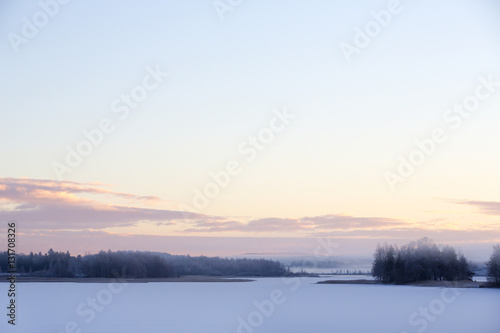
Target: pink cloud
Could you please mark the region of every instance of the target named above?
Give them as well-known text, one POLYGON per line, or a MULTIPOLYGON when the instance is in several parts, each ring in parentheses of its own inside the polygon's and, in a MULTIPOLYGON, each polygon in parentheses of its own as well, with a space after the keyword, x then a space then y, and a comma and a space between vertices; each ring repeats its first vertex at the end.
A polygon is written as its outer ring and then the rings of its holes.
POLYGON ((371 230, 383 227, 407 227, 408 223, 394 219, 377 217, 356 217, 344 215, 323 215, 325 216, 311 217, 306 217, 301 220, 311 222, 317 229, 340 230, 346 229, 363 230, 371 230))
POLYGON ((500 202, 488 201, 474 201, 470 200, 472 201, 453 201, 456 203, 469 205, 474 206, 478 208, 484 213, 488 215, 500 215, 500 202))
POLYGON ((51 203, 54 199, 70 203, 84 203, 89 202, 82 198, 78 198, 75 194, 100 194, 133 200, 148 201, 156 201, 160 199, 152 196, 138 196, 127 193, 113 191, 101 188, 105 184, 93 183, 89 184, 66 181, 43 180, 24 178, 0 178, 0 200, 19 202, 28 201, 32 203, 51 203))
POLYGON ((228 231, 251 232, 294 232, 298 231, 305 232, 310 232, 318 230, 372 230, 377 228, 388 227, 392 228, 399 227, 405 228, 409 225, 406 222, 393 219, 376 217, 355 217, 344 215, 327 215, 315 217, 307 217, 296 219, 272 217, 252 220, 247 223, 235 221, 209 221, 203 220, 195 222, 192 228, 186 229, 186 231, 198 231, 211 232, 228 231))
POLYGON ((159 198, 148 196, 138 196, 126 193, 117 192, 100 188, 101 184, 80 184, 75 182, 27 179, 0 178, 0 200, 16 205, 14 209, 0 209, 0 219, 6 220, 15 219, 23 223, 23 228, 32 230, 47 229, 101 229, 111 227, 129 226, 134 225, 142 221, 157 222, 164 224, 173 224, 176 220, 185 219, 204 218, 206 215, 170 210, 160 209, 140 208, 131 206, 113 205, 90 199, 82 198, 78 196, 83 194, 100 195, 123 198, 141 203, 145 201, 157 201, 159 198))

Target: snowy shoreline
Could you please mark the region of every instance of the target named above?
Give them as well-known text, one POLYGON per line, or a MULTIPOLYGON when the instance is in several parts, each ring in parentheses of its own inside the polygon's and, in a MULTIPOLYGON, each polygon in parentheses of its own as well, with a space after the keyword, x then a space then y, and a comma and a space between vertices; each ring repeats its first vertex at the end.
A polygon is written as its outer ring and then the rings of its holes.
MULTIPOLYGON (((254 282, 258 279, 269 279, 277 277, 245 277, 223 276, 219 277, 213 276, 184 276, 173 278, 140 278, 136 279, 132 278, 119 279, 115 278, 77 278, 25 277, 18 277, 16 282, 23 283, 113 283, 117 282, 136 283, 177 283, 182 282, 201 283, 234 282, 254 282)), ((468 288, 484 288, 488 287, 488 282, 483 282, 463 280, 464 281, 426 281, 406 284, 405 286, 429 287, 468 288)), ((386 285, 374 280, 366 279, 326 279, 321 281, 317 281, 315 284, 357 285, 403 286, 390 284, 386 285)), ((295 277, 280 277, 283 279, 293 278, 295 277)), ((0 280, 0 283, 9 281, 0 280)), ((308 277, 300 277, 303 279, 308 279, 308 277)), ((316 279, 319 277, 310 277, 316 279)))
POLYGON ((316 284, 337 284, 370 285, 398 286, 410 286, 423 287, 456 288, 484 288, 488 287, 488 282, 481 282, 464 280, 460 281, 426 281, 404 284, 405 285, 389 284, 383 284, 379 282, 372 280, 364 280, 332 280, 320 281, 316 284))
MULTIPOLYGON (((38 283, 42 282, 57 283, 108 283, 122 282, 131 283, 148 283, 155 282, 159 283, 164 282, 249 282, 256 281, 251 278, 243 277, 225 277, 203 276, 183 276, 185 277, 169 278, 123 278, 125 279, 117 278, 67 278, 35 277, 18 277, 16 282, 23 283, 38 283)), ((6 280, 1 280, 0 282, 9 282, 6 280)))

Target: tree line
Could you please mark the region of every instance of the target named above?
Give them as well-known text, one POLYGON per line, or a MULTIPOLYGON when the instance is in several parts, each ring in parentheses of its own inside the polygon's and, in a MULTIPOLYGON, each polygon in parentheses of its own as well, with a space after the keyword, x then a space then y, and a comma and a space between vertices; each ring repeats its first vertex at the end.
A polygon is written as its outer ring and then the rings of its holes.
POLYGON ((429 238, 423 238, 415 242, 413 241, 400 247, 386 244, 382 246, 378 245, 374 254, 374 260, 372 266, 372 276, 378 281, 388 284, 394 283, 401 284, 430 280, 441 281, 454 281, 458 280, 471 279, 474 273, 470 271, 468 262, 463 254, 457 254, 453 247, 446 245, 440 248, 429 238))
POLYGON ((337 260, 313 260, 315 261, 309 260, 294 260, 290 262, 290 267, 295 267, 316 268, 336 268, 341 266, 345 266, 345 263, 342 262, 337 260))
MULTIPOLYGON (((183 275, 238 276, 280 276, 291 275, 290 271, 279 262, 265 259, 232 259, 216 257, 173 255, 164 253, 132 251, 101 251, 95 254, 71 256, 69 252, 56 252, 51 249, 46 253, 31 253, 27 255, 23 254, 16 255, 16 267, 18 272, 24 276, 43 277, 96 278, 111 278, 115 277, 134 278, 162 278, 175 277, 183 275)), ((7 273, 7 252, 1 252, 0 257, 0 272, 7 273)))

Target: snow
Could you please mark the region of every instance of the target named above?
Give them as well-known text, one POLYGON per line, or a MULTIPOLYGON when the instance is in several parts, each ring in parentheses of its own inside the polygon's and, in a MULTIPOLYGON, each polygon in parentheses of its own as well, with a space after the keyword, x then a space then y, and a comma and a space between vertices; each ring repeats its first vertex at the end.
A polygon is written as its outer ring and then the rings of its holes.
MULTIPOLYGON (((94 283, 18 283, 16 328, 9 325, 5 314, 1 315, 0 332, 60 333, 65 332, 99 333, 198 332, 202 333, 257 332, 279 333, 366 332, 400 333, 423 332, 465 332, 498 333, 500 326, 500 289, 456 289, 401 286, 314 284, 325 278, 263 278, 253 282, 212 283, 130 283, 126 285, 94 283), (97 312, 85 303, 96 299, 97 312)), ((0 301, 5 303, 2 307, 6 314, 8 284, 0 282, 0 301)))

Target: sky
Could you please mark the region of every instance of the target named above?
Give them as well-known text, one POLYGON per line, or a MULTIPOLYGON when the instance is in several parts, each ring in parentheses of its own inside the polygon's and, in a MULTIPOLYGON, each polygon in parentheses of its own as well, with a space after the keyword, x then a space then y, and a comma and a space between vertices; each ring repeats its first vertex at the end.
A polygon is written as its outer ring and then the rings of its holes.
POLYGON ((319 254, 370 256, 377 243, 402 243, 426 236, 459 249, 472 259, 487 260, 493 244, 500 243, 500 198, 496 189, 500 159, 497 151, 500 96, 500 5, 493 0, 463 1, 314 1, 255 1, 233 0, 197 1, 6 1, 0 1, 0 104, 0 221, 17 220, 20 251, 58 250, 78 253, 125 249, 228 256, 247 253, 312 255, 319 254))

